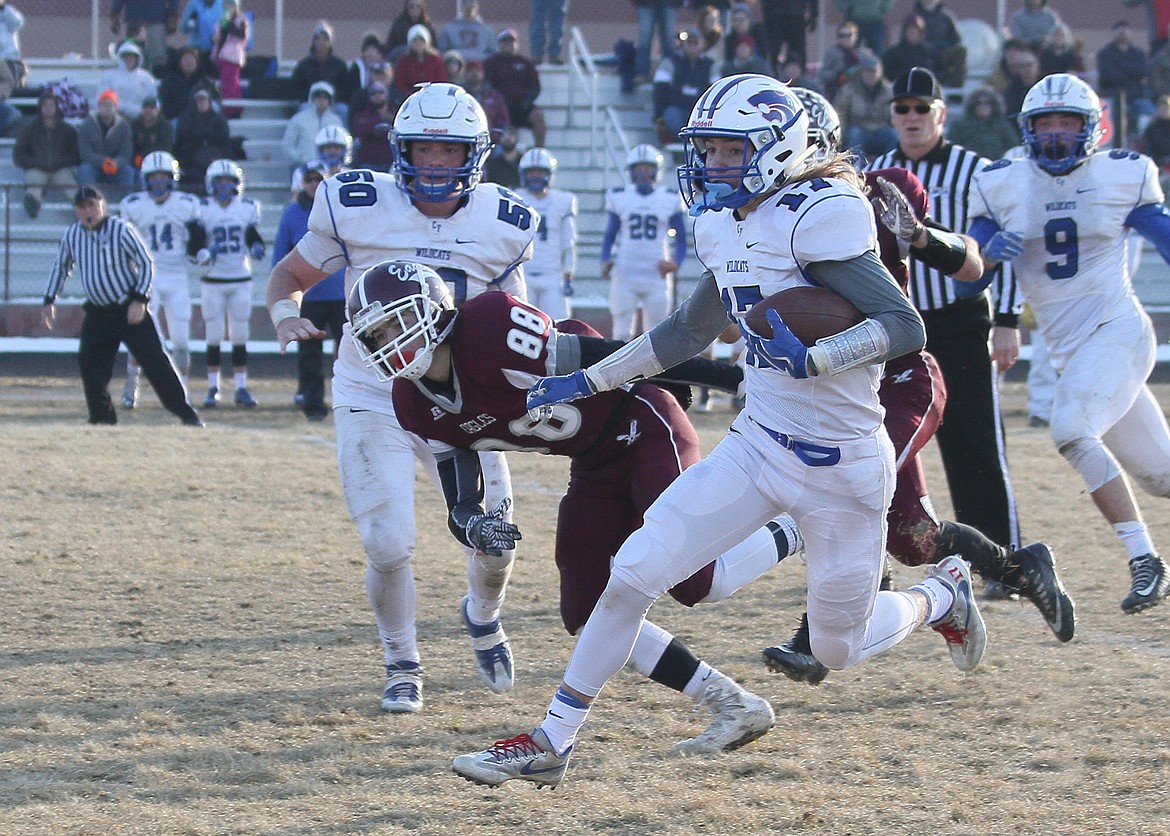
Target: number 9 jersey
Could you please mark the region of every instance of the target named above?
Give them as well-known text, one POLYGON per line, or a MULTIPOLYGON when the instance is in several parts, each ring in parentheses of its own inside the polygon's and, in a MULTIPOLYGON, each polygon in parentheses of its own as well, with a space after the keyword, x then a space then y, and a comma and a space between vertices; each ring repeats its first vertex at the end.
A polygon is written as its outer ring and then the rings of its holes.
MULTIPOLYGON (((365 170, 353 170, 328 178, 318 187, 305 235, 297 245, 297 252, 313 267, 328 273, 346 267, 346 294, 363 271, 385 260, 408 260, 431 266, 449 285, 457 305, 488 290, 503 290, 520 299, 527 298, 522 264, 531 258, 540 219, 538 213, 516 194, 493 183, 481 183, 465 196, 464 204, 449 218, 427 218, 397 186, 393 175, 365 170)), ((335 402, 385 412, 390 409, 389 389, 362 363, 349 339, 343 340, 335 372, 335 402), (353 384, 369 395, 359 404, 338 398, 338 389, 353 384)))

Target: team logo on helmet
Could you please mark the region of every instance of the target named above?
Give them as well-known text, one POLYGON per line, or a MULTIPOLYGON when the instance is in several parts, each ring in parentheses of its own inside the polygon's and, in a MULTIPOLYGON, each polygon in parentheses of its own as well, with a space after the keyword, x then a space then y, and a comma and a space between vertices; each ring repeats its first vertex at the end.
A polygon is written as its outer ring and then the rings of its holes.
POLYGON ((783 127, 787 127, 799 115, 790 98, 779 91, 772 89, 765 89, 748 97, 748 103, 757 108, 762 116, 767 120, 780 122, 783 127))

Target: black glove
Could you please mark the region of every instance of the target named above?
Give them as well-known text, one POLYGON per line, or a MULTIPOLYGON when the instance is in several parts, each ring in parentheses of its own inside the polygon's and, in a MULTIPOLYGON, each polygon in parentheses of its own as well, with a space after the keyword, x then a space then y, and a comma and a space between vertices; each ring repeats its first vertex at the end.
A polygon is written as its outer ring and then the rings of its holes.
POLYGON ((502 556, 502 551, 515 549, 517 541, 521 540, 522 536, 517 526, 504 520, 503 517, 510 506, 510 500, 505 499, 497 508, 488 513, 475 515, 469 519, 465 527, 465 533, 468 543, 478 550, 492 556, 502 556))

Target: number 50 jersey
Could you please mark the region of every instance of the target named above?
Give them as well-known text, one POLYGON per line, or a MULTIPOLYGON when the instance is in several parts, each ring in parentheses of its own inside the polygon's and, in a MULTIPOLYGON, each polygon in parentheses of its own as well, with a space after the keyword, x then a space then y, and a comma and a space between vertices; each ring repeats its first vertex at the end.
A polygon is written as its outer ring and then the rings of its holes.
MULTIPOLYGON (((346 267, 346 294, 364 270, 389 259, 410 260, 431 266, 449 284, 457 305, 494 287, 522 299, 526 296, 522 264, 533 256, 533 243, 540 221, 539 215, 517 195, 495 184, 479 184, 450 218, 431 218, 422 214, 389 174, 354 169, 326 179, 318 188, 309 218, 308 231, 297 245, 297 252, 314 267, 329 273, 346 267)), ((376 376, 360 362, 350 340, 344 339, 335 371, 335 403, 365 408, 385 413, 389 410, 390 386, 378 382, 376 376), (351 383, 365 391, 360 404, 339 398, 339 385, 351 383)))

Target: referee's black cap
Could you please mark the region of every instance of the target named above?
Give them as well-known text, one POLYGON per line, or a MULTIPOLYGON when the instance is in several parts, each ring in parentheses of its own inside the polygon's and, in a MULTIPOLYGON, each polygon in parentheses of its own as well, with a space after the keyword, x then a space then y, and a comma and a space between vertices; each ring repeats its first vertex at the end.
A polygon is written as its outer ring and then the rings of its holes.
POLYGON ((74 206, 80 206, 93 201, 104 201, 106 196, 97 188, 93 186, 83 186, 77 190, 74 196, 73 203, 74 206))
POLYGON ((913 98, 931 102, 944 99, 942 88, 937 78, 929 69, 922 67, 913 67, 897 77, 892 86, 892 95, 890 102, 902 98, 913 98))

